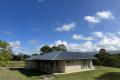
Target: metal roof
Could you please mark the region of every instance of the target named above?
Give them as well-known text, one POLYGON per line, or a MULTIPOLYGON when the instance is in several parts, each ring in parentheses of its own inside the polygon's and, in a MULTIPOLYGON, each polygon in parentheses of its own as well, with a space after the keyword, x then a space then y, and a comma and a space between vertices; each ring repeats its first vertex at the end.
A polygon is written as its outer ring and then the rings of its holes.
MULTIPOLYGON (((42 55, 31 56, 29 59, 26 60, 69 60, 82 59, 96 59, 94 56, 95 52, 62 52, 58 51, 60 52, 52 52, 42 55)), ((96 54, 97 54, 97 53, 96 52, 96 54)))

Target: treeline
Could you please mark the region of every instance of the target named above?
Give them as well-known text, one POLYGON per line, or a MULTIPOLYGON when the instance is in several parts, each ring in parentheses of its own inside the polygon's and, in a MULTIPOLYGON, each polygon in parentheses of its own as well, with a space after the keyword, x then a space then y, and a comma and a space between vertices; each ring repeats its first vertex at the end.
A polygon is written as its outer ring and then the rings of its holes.
POLYGON ((11 57, 10 61, 23 61, 27 59, 27 58, 31 58, 29 57, 31 56, 23 53, 18 53, 20 54, 12 54, 11 57))
POLYGON ((99 52, 99 54, 96 54, 95 57, 97 57, 97 60, 94 61, 94 64, 104 66, 116 67, 120 68, 120 53, 112 54, 108 52, 104 49, 101 49, 99 52))

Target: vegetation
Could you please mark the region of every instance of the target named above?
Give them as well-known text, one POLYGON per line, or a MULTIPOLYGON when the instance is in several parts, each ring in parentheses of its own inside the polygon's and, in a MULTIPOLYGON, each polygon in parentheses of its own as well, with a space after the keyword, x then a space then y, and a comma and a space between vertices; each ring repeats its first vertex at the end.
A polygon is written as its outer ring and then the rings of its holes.
POLYGON ((11 47, 8 45, 10 44, 4 41, 1 41, 0 39, 0 66, 4 66, 8 63, 11 58, 11 47))
POLYGON ((42 51, 42 54, 48 53, 54 51, 67 51, 66 46, 62 44, 61 44, 57 46, 53 46, 51 47, 47 45, 43 46, 40 50, 41 53, 42 51))
POLYGON ((25 67, 25 61, 9 61, 9 63, 5 66, 8 67, 14 67, 12 68, 17 67, 25 67))
POLYGON ((99 53, 99 54, 94 55, 98 58, 95 62, 96 65, 100 65, 114 67, 119 67, 120 69, 120 54, 112 54, 108 53, 105 49, 101 49, 99 53))
POLYGON ((52 51, 67 51, 66 46, 62 44, 61 44, 57 46, 52 46, 52 51))
POLYGON ((17 55, 12 52, 12 48, 11 48, 9 43, 5 41, 0 40, 0 66, 5 66, 10 63, 8 62, 11 61, 22 61, 29 57, 31 57, 25 54, 21 53, 17 55))
MULTIPOLYGON (((9 80, 7 79, 12 80, 37 80, 42 79, 44 75, 49 75, 42 72, 35 70, 26 69, 22 68, 14 68, 17 67, 24 67, 25 64, 24 61, 26 58, 31 57, 28 55, 26 55, 22 53, 20 53, 17 55, 12 52, 12 48, 10 47, 9 43, 0 40, 0 66, 8 66, 6 67, 0 67, 0 80, 9 80), (10 68, 7 68, 8 67, 10 68)), ((56 76, 56 79, 54 80, 119 80, 120 78, 120 68, 112 68, 115 67, 120 67, 120 54, 112 54, 108 53, 105 49, 101 49, 99 53, 99 54, 94 55, 98 58, 96 62, 95 60, 95 64, 99 65, 110 66, 114 66, 112 67, 100 67, 97 69, 93 71, 81 72, 77 73, 69 74, 64 75, 56 76)), ((43 54, 54 51, 67 51, 66 46, 62 44, 57 46, 53 46, 51 47, 46 45, 41 48, 40 50, 42 53, 43 54)), ((38 54, 34 54, 32 55, 36 55, 38 54)))
POLYGON ((57 76, 56 79, 57 80, 120 80, 120 68, 106 67, 99 67, 99 68, 93 71, 80 72, 76 73, 61 75, 57 76))
POLYGON ((21 53, 17 54, 13 54, 11 60, 12 61, 23 61, 30 57, 29 55, 21 53))
POLYGON ((51 52, 52 50, 50 46, 46 45, 44 46, 39 50, 43 53, 42 54, 51 52))
MULTIPOLYGON (((105 67, 99 67, 99 68, 93 71, 79 72, 77 73, 67 74, 62 75, 58 75, 54 78, 57 78, 54 80, 120 80, 120 70, 119 68, 105 67)), ((12 80, 41 80, 45 77, 43 76, 49 76, 49 74, 46 74, 42 72, 35 70, 31 69, 17 68, 4 68, 6 67, 2 68, 4 67, 0 68, 0 80, 9 80, 7 79, 12 80)))
POLYGON ((0 80, 40 80, 44 74, 43 72, 40 72, 36 70, 32 69, 16 68, 7 68, 3 67, 5 68, 0 68, 0 80))

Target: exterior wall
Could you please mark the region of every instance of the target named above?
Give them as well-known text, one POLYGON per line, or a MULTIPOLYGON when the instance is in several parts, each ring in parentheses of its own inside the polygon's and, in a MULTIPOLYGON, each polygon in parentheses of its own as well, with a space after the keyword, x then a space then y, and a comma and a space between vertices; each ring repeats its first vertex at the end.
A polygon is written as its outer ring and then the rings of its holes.
POLYGON ((64 61, 37 61, 37 69, 40 69, 38 70, 43 71, 49 73, 53 72, 54 73, 63 73, 65 68, 64 69, 65 64, 64 66, 64 61))
POLYGON ((65 67, 65 73, 69 73, 78 72, 84 71, 91 70, 93 69, 92 62, 92 60, 72 60, 74 61, 69 61, 67 62, 66 60, 65 67), (85 61, 87 63, 85 64, 84 64, 85 61), (83 62, 83 61, 84 61, 84 62, 83 62))
POLYGON ((36 67, 36 61, 26 61, 26 65, 25 68, 31 69, 35 69, 36 67))
POLYGON ((59 72, 64 73, 65 71, 65 61, 59 61, 59 68, 56 67, 56 70, 59 70, 59 72))
POLYGON ((92 64, 92 60, 74 60, 70 61, 26 61, 26 68, 33 69, 37 69, 41 71, 43 71, 49 73, 53 72, 54 73, 69 73, 78 72, 90 70, 94 70, 92 69, 94 68, 92 64))

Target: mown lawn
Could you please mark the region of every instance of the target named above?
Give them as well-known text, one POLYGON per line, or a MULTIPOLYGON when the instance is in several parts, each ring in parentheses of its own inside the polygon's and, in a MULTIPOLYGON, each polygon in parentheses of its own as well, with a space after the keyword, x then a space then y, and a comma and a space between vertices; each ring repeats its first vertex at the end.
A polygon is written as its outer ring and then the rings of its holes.
POLYGON ((23 61, 10 61, 9 64, 6 65, 6 67, 0 67, 0 80, 41 80, 45 74, 46 75, 48 75, 44 73, 34 69, 26 69, 24 68, 25 64, 25 62, 23 61))
MULTIPOLYGON (((120 68, 104 67, 99 67, 97 70, 84 72, 75 73, 71 74, 67 74, 56 76, 56 79, 54 80, 120 80, 120 68)), ((16 67, 10 68, 4 67, 0 67, 0 80, 42 80, 43 76, 46 75, 48 74, 46 74, 36 70, 32 70, 21 68, 14 68, 16 67)))
POLYGON ((80 72, 78 73, 67 74, 56 76, 56 80, 120 80, 120 68, 105 67, 98 67, 98 69, 93 71, 80 72))
POLYGON ((1 67, 0 70, 0 80, 41 80, 43 76, 44 75, 48 75, 44 73, 33 69, 29 70, 31 69, 17 68, 9 68, 1 67))

